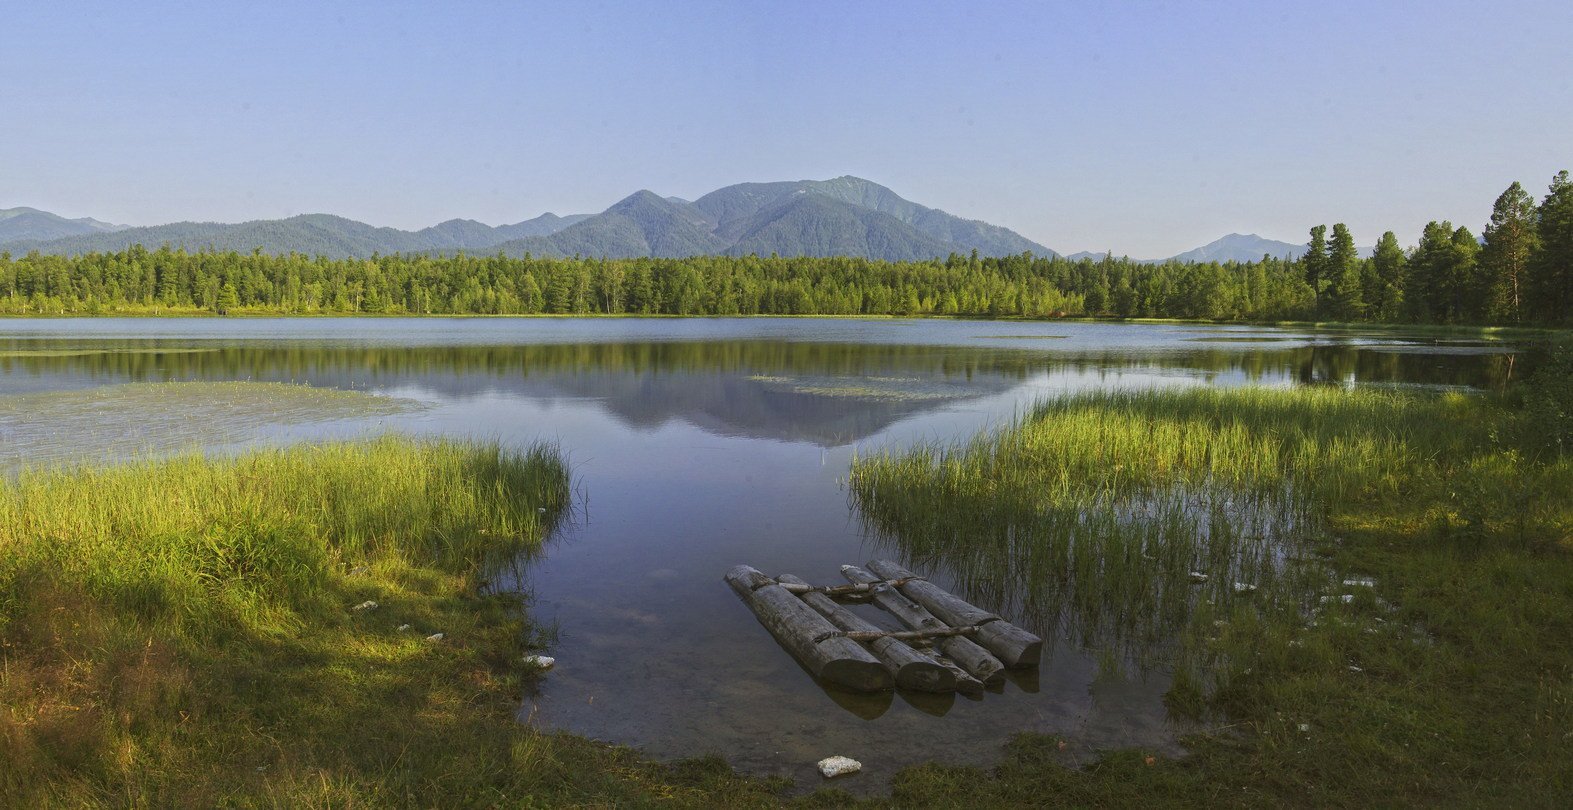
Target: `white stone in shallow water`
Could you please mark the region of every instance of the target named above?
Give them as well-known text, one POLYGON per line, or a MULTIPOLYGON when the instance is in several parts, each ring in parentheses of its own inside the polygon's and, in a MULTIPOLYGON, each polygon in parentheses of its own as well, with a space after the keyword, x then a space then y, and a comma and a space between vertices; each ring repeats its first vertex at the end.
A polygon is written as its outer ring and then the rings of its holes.
POLYGON ((831 778, 856 773, 861 770, 861 763, 848 757, 840 756, 832 756, 818 762, 817 767, 824 777, 831 778))
POLYGON ((536 655, 528 655, 523 658, 525 663, 539 668, 543 670, 550 670, 555 664, 555 657, 536 655))

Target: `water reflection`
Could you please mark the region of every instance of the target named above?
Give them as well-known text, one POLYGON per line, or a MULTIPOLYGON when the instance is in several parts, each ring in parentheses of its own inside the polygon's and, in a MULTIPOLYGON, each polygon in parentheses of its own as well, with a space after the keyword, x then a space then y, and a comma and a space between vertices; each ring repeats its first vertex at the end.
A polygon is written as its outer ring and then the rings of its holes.
POLYGON ((1186 338, 1144 350, 1100 351, 1054 344, 1054 351, 953 346, 730 340, 695 342, 410 346, 262 342, 212 346, 172 338, 102 341, 12 337, 0 339, 0 394, 133 382, 249 380, 304 383, 318 387, 395 392, 442 400, 502 394, 546 401, 593 400, 629 428, 652 429, 676 419, 719 436, 802 441, 833 448, 859 441, 913 415, 1004 392, 1030 378, 1066 373, 1174 373, 1211 382, 1387 383, 1499 388, 1524 373, 1514 353, 1499 345, 1488 352, 1394 351, 1392 346, 1349 343, 1263 348, 1244 343, 1199 349, 1186 338))
MULTIPOLYGON (((1191 594, 1187 583, 1100 603, 1101 585, 1048 544, 980 525, 962 553, 909 545, 895 549, 935 579, 1052 641, 1043 664, 979 699, 898 693, 874 700, 819 688, 776 644, 719 578, 726 568, 745 561, 769 573, 793 572, 813 582, 839 581, 839 566, 890 554, 848 509, 845 483, 854 453, 972 435, 1024 412, 1036 398, 1067 390, 1164 385, 1346 383, 1498 387, 1524 373, 1510 347, 1436 347, 1417 354, 1403 338, 1147 325, 791 320, 622 321, 618 320, 0 322, 0 396, 46 392, 65 398, 124 383, 267 381, 384 394, 421 401, 425 407, 321 426, 306 416, 287 428, 257 422, 254 438, 309 439, 382 429, 527 442, 556 439, 573 462, 581 510, 540 557, 496 582, 529 591, 531 617, 554 628, 557 665, 520 710, 527 722, 635 746, 656 758, 718 753, 753 773, 787 775, 815 785, 814 762, 833 752, 855 757, 867 768, 847 789, 874 790, 899 767, 929 759, 988 765, 1016 731, 1052 733, 1072 740, 1074 750, 1135 746, 1178 754, 1177 733, 1162 704, 1169 677, 1161 670, 1109 673, 1088 650, 1131 616, 1146 617, 1134 639, 1162 639, 1169 629, 1158 601, 1191 594), (1192 342, 1189 337, 1270 334, 1287 340, 1192 342)), ((154 430, 190 415, 177 400, 153 398, 133 408, 116 398, 119 419, 154 430)), ((1022 523, 1028 533, 1056 530, 1042 517, 1022 523)), ((1207 520, 1205 510, 1174 524, 1175 533, 1207 520)), ((6 440, 0 454, 25 458, 23 443, 6 440)))

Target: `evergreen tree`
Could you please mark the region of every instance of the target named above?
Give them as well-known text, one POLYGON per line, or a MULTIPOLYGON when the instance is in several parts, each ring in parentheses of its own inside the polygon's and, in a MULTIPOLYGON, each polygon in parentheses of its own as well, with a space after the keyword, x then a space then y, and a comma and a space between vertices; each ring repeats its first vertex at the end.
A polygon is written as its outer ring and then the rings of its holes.
POLYGON ((1404 286, 1407 317, 1417 322, 1446 322, 1451 293, 1449 288, 1450 268, 1453 252, 1451 223, 1432 221, 1425 226, 1420 242, 1407 264, 1407 273, 1404 286))
POLYGON ((1530 264, 1534 299, 1530 305, 1540 321, 1555 324, 1573 324, 1573 184, 1565 170, 1556 175, 1538 211, 1536 228, 1540 248, 1530 264))
POLYGON ((215 308, 219 314, 224 314, 239 307, 239 299, 238 294, 234 286, 227 282, 222 285, 219 291, 216 299, 215 308))
POLYGON ((1314 295, 1317 316, 1321 317, 1324 311, 1323 293, 1327 261, 1327 251, 1325 237, 1326 225, 1318 225, 1311 228, 1308 250, 1302 260, 1305 278, 1314 295))
POLYGON ((1339 223, 1333 226, 1333 237, 1325 268, 1327 279, 1327 302, 1328 314, 1337 319, 1347 321, 1359 320, 1364 314, 1364 298, 1360 283, 1360 260, 1351 234, 1345 224, 1339 223))
POLYGON ((1536 207, 1532 197, 1515 181, 1495 202, 1490 220, 1484 232, 1484 245, 1479 254, 1479 277, 1481 298, 1486 321, 1501 323, 1518 323, 1523 319, 1522 296, 1531 260, 1539 248, 1539 239, 1536 227, 1536 207))
POLYGON ((1477 266, 1481 243, 1466 227, 1461 226, 1452 234, 1451 241, 1452 252, 1450 257, 1448 290, 1451 296, 1448 319, 1448 323, 1477 323, 1484 319, 1484 307, 1478 292, 1479 287, 1477 266))
POLYGON ((1372 258, 1368 265, 1372 271, 1373 281, 1366 287, 1367 317, 1380 321, 1393 321, 1398 319, 1403 309, 1403 288, 1406 258, 1392 231, 1386 231, 1377 244, 1372 258))

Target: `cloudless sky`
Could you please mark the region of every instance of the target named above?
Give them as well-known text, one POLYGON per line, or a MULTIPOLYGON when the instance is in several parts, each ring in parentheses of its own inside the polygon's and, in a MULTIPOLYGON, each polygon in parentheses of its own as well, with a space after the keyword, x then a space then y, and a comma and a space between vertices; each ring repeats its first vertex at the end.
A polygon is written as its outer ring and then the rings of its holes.
POLYGON ((1171 255, 1235 230, 1301 243, 1310 224, 1346 221, 1363 245, 1390 228, 1412 244, 1426 220, 1447 218, 1479 231, 1497 194, 1517 179, 1539 199, 1556 170, 1573 167, 1573 2, 1178 3, 658 2, 77 3, 6 0, 0 4, 0 207, 23 205, 135 225, 186 219, 235 221, 321 211, 409 229, 460 216, 498 225, 552 212, 596 212, 641 187, 690 199, 728 183, 861 175, 925 205, 1007 226, 1060 252, 1109 249, 1136 257, 1171 255))

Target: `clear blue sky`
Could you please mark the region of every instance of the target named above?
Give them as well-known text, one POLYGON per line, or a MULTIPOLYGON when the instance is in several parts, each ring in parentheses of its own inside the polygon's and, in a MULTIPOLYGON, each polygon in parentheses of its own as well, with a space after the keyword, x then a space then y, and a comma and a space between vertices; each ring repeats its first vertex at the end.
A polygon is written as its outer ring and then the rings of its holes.
POLYGON ((1497 193, 1517 178, 1538 198, 1556 170, 1573 167, 1573 3, 911 3, 879 2, 593 3, 79 3, 14 0, 0 15, 0 207, 25 205, 134 225, 186 219, 233 221, 321 211, 408 229, 462 216, 498 225, 542 213, 596 212, 639 187, 690 198, 731 182, 860 175, 924 204, 1005 225, 1060 251, 1111 249, 1134 256, 1166 256, 1236 230, 1299 242, 1311 223, 1345 221, 1364 245, 1391 228, 1408 244, 1428 219, 1447 218, 1479 230, 1497 193))

